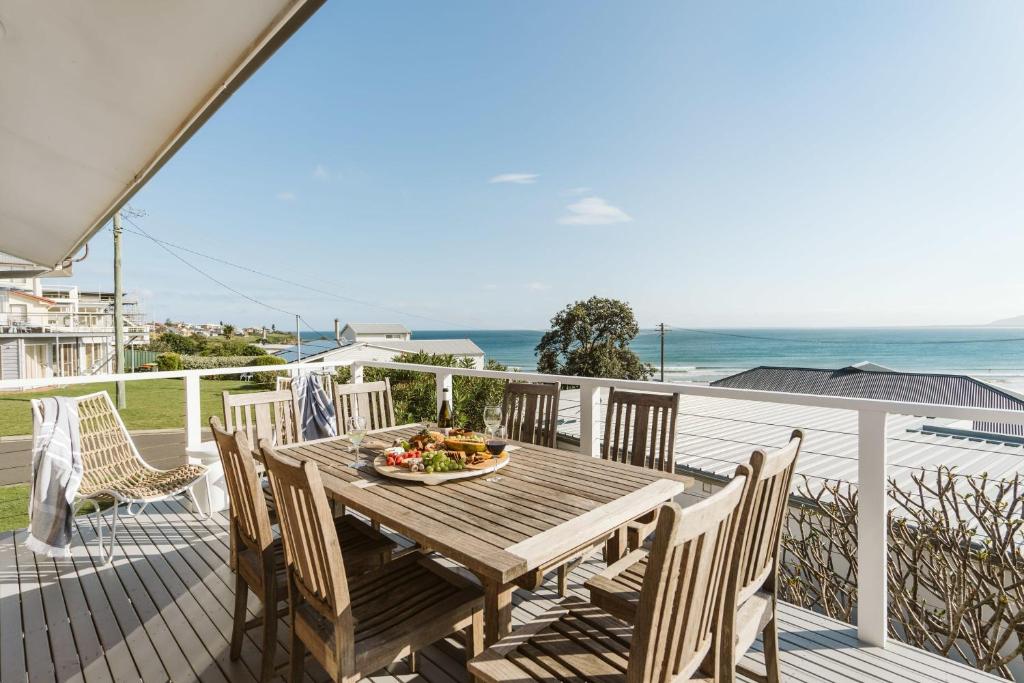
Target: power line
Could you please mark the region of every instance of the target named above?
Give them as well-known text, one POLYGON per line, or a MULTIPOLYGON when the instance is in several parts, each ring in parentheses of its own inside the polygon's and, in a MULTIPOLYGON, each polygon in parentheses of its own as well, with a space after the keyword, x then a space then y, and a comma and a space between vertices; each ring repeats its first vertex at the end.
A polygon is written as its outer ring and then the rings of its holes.
POLYGON ((466 329, 470 326, 459 323, 391 308, 370 302, 342 295, 306 284, 285 278, 195 250, 187 247, 154 237, 144 230, 130 218, 125 215, 124 219, 137 230, 126 230, 126 231, 146 237, 166 250, 172 248, 219 263, 286 284, 340 300, 404 316, 413 317, 453 327, 466 329))

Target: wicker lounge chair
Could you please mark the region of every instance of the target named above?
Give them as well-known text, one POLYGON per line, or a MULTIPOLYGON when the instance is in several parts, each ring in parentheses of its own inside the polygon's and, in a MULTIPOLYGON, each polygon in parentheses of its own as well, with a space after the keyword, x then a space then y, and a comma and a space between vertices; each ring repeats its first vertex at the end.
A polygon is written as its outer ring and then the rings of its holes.
MULTIPOLYGON (((201 510, 192 487, 206 472, 206 468, 199 465, 183 465, 171 470, 160 470, 152 467, 142 459, 106 391, 77 397, 83 467, 83 478, 74 503, 76 512, 84 502, 91 501, 96 508, 97 540, 101 557, 106 564, 112 560, 120 505, 127 504, 126 515, 133 516, 140 514, 149 503, 163 500, 184 492, 188 494, 196 510, 201 510), (113 502, 112 520, 108 549, 104 549, 103 538, 102 505, 113 502), (133 511, 132 505, 140 505, 133 511)), ((33 419, 39 423, 42 419, 42 401, 32 400, 33 419)))

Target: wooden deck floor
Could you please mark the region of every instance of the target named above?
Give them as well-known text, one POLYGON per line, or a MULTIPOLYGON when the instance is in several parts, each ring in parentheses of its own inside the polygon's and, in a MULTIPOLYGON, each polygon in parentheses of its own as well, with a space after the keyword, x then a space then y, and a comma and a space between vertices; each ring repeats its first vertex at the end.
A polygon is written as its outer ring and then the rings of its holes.
MULTIPOLYGON (((56 561, 39 558, 22 548, 23 532, 0 533, 0 681, 255 681, 258 675, 259 647, 251 632, 239 662, 228 661, 233 581, 226 563, 228 548, 223 514, 206 521, 196 518, 177 503, 152 505, 139 519, 129 520, 119 531, 120 552, 112 567, 100 568, 92 541, 95 531, 92 518, 80 518, 73 559, 56 561)), ((969 668, 898 644, 885 650, 859 647, 853 627, 789 606, 782 616, 783 673, 787 681, 811 683, 818 681, 999 681, 969 668)), ((374 682, 419 681, 446 683, 466 681, 460 646, 445 640, 422 653, 419 675, 410 674, 404 662, 372 677, 374 682)), ((550 581, 539 594, 517 592, 514 616, 517 623, 544 612, 556 597, 550 581)), ((581 567, 572 577, 573 590, 582 592, 582 580, 600 566, 595 562, 581 567)), ((282 627, 278 660, 285 672, 288 627, 282 627)), ((307 681, 326 681, 326 675, 311 661, 307 681)))

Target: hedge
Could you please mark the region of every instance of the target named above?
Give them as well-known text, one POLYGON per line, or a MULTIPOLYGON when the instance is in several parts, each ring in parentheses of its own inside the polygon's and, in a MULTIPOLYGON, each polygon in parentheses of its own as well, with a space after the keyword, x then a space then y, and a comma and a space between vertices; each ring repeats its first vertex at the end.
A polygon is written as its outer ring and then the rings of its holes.
POLYGON ((265 358, 265 356, 210 356, 188 355, 181 355, 182 368, 186 370, 199 369, 225 368, 230 367, 243 367, 253 364, 254 360, 258 358, 265 358))

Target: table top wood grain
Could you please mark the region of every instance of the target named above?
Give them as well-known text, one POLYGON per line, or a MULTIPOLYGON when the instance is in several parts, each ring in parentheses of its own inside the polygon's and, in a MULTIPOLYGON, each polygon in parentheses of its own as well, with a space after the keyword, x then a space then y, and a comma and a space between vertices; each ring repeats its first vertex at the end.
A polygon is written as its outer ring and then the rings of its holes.
MULTIPOLYGON (((460 563, 481 577, 504 584, 570 555, 573 551, 611 535, 616 529, 678 495, 694 481, 689 477, 602 460, 574 452, 512 442, 510 463, 498 472, 433 486, 390 479, 376 473, 372 466, 356 469, 349 467, 355 456, 346 437, 310 441, 277 449, 278 454, 318 464, 327 494, 342 503, 409 538, 460 563)), ((399 439, 406 439, 424 428, 416 423, 369 433, 362 445, 363 456, 371 459, 399 439)))

